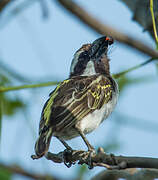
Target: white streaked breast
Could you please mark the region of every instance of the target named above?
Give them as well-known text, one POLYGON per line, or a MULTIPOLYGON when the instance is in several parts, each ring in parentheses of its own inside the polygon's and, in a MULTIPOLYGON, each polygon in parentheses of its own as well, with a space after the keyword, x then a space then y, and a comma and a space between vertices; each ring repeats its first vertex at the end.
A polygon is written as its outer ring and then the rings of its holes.
POLYGON ((100 110, 96 110, 92 113, 88 115, 81 120, 79 125, 83 132, 86 134, 91 132, 97 128, 103 120, 104 120, 110 115, 114 108, 117 102, 118 95, 116 94, 118 93, 113 93, 113 97, 111 101, 110 101, 101 108, 100 110))

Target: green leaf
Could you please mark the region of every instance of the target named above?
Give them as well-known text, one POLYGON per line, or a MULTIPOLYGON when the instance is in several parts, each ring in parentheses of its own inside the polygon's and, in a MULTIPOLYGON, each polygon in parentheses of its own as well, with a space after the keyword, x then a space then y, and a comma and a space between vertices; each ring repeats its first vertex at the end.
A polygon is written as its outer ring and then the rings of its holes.
POLYGON ((123 76, 122 76, 117 80, 119 88, 119 89, 122 95, 122 92, 127 86, 140 83, 154 82, 152 81, 157 80, 152 76, 145 76, 133 78, 125 76, 124 74, 123 76))
POLYGON ((129 79, 130 78, 128 78, 124 75, 122 76, 120 76, 122 77, 118 79, 118 84, 120 92, 122 93, 122 92, 127 85, 129 85, 129 81, 130 83, 129 79))
POLYGON ((84 175, 85 175, 88 169, 87 170, 87 165, 83 164, 85 165, 80 166, 79 168, 77 178, 78 176, 78 180, 83 180, 84 179, 84 175))
POLYGON ((9 98, 8 97, 4 95, 3 103, 3 107, 6 107, 4 108, 3 109, 3 113, 6 115, 10 116, 14 114, 15 114, 16 111, 20 108, 24 108, 25 106, 25 105, 21 100, 17 98, 13 99, 9 98))
POLYGON ((11 180, 12 174, 10 171, 2 167, 0 167, 0 179, 3 180, 11 180))

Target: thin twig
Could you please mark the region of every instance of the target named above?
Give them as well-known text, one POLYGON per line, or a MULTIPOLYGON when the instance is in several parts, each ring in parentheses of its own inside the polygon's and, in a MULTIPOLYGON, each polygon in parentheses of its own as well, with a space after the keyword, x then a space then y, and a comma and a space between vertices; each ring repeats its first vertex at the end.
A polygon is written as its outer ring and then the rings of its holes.
POLYGON ((155 60, 158 60, 156 58, 152 58, 144 62, 130 68, 126 70, 116 74, 111 75, 116 79, 119 78, 124 75, 132 71, 144 66, 145 65, 149 64, 150 63, 155 60))
POLYGON ((4 87, 0 87, 0 93, 10 91, 19 90, 31 88, 36 88, 49 86, 56 85, 60 82, 55 81, 57 82, 52 81, 54 82, 48 82, 36 84, 32 84, 17 86, 4 87))
MULTIPOLYGON (((145 44, 141 42, 137 39, 129 36, 123 33, 116 30, 109 26, 102 23, 78 5, 74 2, 71 0, 55 0, 59 3, 66 9, 71 13, 83 23, 85 24, 95 31, 101 34, 111 36, 115 39, 121 43, 125 44, 147 55, 154 58, 158 57, 158 52, 153 49, 145 44)), ((54 3, 54 0, 53 1, 54 3)))
MULTIPOLYGON (((56 85, 60 82, 56 82, 52 81, 54 82, 47 82, 36 84, 32 84, 17 86, 4 87, 0 87, 0 93, 5 92, 19 90, 31 88, 47 87, 48 86, 56 85)), ((142 63, 128 69, 119 73, 111 75, 116 79, 119 78, 124 75, 143 66, 150 63, 155 60, 157 60, 156 58, 152 58, 142 63)))
POLYGON ((150 10, 152 19, 153 27, 154 34, 157 46, 158 48, 158 37, 156 27, 155 19, 153 7, 153 0, 150 0, 150 10))
POLYGON ((47 3, 45 0, 39 0, 39 3, 41 7, 42 15, 43 19, 48 19, 49 15, 49 11, 47 3))

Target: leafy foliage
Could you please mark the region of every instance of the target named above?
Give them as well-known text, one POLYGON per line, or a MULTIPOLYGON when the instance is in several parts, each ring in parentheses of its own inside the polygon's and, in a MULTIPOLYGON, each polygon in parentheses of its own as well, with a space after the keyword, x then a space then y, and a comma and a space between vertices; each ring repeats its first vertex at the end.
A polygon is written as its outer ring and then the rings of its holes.
POLYGON ((123 91, 127 86, 134 84, 143 83, 143 82, 148 83, 146 82, 151 82, 155 79, 153 77, 149 76, 144 76, 135 78, 131 78, 127 76, 124 75, 120 77, 117 82, 118 82, 118 84, 121 95, 123 91))
MULTIPOLYGON (((0 93, 0 101, 2 106, 3 114, 10 116, 13 115, 16 111, 17 110, 20 108, 24 108, 25 106, 25 105, 22 101, 18 96, 11 97, 7 94, 3 93, 0 93)), ((2 87, 7 86, 12 84, 12 83, 6 75, 2 74, 0 74, 0 87, 2 87)))
POLYGON ((12 176, 12 173, 5 168, 1 167, 0 168, 0 179, 3 180, 10 180, 12 176))
POLYGON ((78 172, 76 173, 78 173, 77 178, 78 176, 78 180, 83 180, 84 179, 84 175, 87 173, 88 169, 86 165, 83 165, 78 168, 78 172))

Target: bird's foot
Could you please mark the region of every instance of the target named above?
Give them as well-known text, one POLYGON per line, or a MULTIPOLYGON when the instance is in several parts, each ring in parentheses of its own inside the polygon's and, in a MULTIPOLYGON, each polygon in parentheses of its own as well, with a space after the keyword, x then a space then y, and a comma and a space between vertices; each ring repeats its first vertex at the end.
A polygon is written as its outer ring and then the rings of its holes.
POLYGON ((113 166, 114 165, 118 165, 118 163, 116 159, 114 153, 113 155, 111 152, 110 157, 112 161, 113 166))
POLYGON ((68 150, 68 148, 64 150, 63 156, 64 162, 65 165, 69 168, 76 163, 71 161, 70 160, 68 157, 72 156, 73 149, 70 147, 68 150))
POLYGON ((92 147, 91 146, 88 150, 88 154, 89 152, 88 157, 88 164, 87 164, 89 169, 91 169, 95 166, 93 166, 92 157, 95 153, 96 155, 96 152, 94 148, 92 147))

